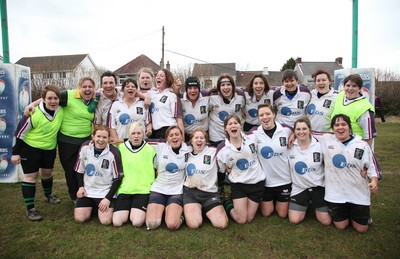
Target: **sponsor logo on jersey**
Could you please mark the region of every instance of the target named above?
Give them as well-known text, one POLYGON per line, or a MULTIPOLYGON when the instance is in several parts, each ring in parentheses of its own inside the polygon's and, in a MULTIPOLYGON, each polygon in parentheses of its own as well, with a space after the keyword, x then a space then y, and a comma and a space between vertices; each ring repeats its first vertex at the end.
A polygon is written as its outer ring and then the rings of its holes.
POLYGON ((286 116, 299 115, 303 112, 300 111, 298 111, 296 112, 292 111, 289 107, 283 107, 281 110, 281 114, 286 116))
POLYGON ((332 159, 333 164, 335 167, 340 169, 345 168, 356 168, 356 165, 347 162, 347 161, 344 155, 340 154, 336 154, 332 159))
POLYGON ((295 164, 295 169, 296 173, 301 174, 299 175, 303 175, 307 173, 314 172, 317 170, 314 168, 308 168, 307 164, 301 161, 300 161, 295 164))
POLYGON ((250 161, 246 160, 248 159, 240 159, 236 162, 236 166, 241 170, 244 171, 248 169, 256 163, 256 160, 250 161))
POLYGON ((271 157, 282 156, 283 154, 283 152, 278 153, 273 150, 270 146, 266 146, 262 148, 260 152, 263 158, 268 159, 273 158, 271 157))
POLYGON ((97 172, 94 165, 92 164, 87 164, 85 168, 85 172, 87 176, 91 177, 96 176, 103 177, 103 174, 99 172, 97 172))
POLYGON ((196 174, 203 174, 206 172, 203 170, 197 169, 195 165, 191 163, 189 164, 188 164, 186 168, 186 172, 188 176, 192 176, 196 174))
POLYGON ((172 162, 173 163, 168 163, 166 166, 166 171, 173 174, 182 171, 182 170, 178 168, 178 165, 172 162))

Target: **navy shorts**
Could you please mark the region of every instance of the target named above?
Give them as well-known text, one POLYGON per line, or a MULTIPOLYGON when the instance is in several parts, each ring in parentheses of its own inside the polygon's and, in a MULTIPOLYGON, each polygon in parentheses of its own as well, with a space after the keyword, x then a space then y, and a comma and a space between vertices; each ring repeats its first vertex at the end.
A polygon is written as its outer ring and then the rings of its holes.
POLYGON ((130 211, 131 208, 139 209, 145 212, 147 211, 147 205, 149 201, 149 194, 119 194, 117 197, 114 211, 126 210, 130 211))
POLYGON ((291 190, 291 184, 287 184, 285 185, 273 187, 265 187, 262 199, 262 201, 267 202, 273 201, 284 202, 289 202, 291 190))
POLYGON ((349 219, 353 220, 357 223, 364 226, 368 225, 368 220, 370 216, 370 206, 353 204, 351 203, 334 203, 328 202, 329 213, 332 218, 333 222, 340 222, 349 219))
POLYGON ((231 183, 231 193, 232 199, 236 199, 243 198, 247 197, 248 198, 256 203, 261 202, 264 190, 264 187, 265 181, 260 181, 260 182, 253 184, 233 183, 231 183))
POLYGON ((155 192, 151 192, 150 195, 149 200, 149 204, 154 203, 162 205, 166 206, 165 207, 173 203, 175 203, 181 206, 183 206, 182 194, 174 195, 166 195, 161 193, 155 192))
MULTIPOLYGON (((81 198, 77 198, 76 206, 74 207, 78 208, 85 207, 90 207, 96 209, 98 209, 99 203, 104 199, 102 198, 95 198, 83 197, 81 198)), ((110 201, 110 208, 113 208, 115 203, 115 199, 112 199, 111 203, 110 201)))
POLYGON ((183 203, 184 205, 192 203, 197 203, 201 205, 203 209, 204 213, 206 213, 212 209, 217 206, 222 205, 221 201, 217 192, 216 193, 212 193, 199 190, 196 188, 189 188, 185 186, 183 188, 183 203))
POLYGON ((328 212, 327 202, 324 200, 325 192, 325 188, 320 186, 315 187, 309 188, 298 194, 294 196, 291 196, 290 199, 289 209, 293 210, 306 212, 307 209, 310 203, 311 203, 314 209, 321 212, 328 212))
POLYGON ((20 150, 21 165, 25 174, 28 174, 38 172, 40 168, 49 169, 53 169, 56 156, 56 149, 48 150, 44 150, 32 147, 25 143, 23 144, 20 150))

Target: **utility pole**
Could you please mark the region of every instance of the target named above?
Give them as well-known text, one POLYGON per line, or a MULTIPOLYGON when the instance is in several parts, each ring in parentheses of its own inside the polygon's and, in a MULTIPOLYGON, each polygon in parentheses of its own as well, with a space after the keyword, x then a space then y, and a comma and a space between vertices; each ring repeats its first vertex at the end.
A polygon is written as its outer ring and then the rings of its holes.
POLYGON ((352 68, 357 68, 358 56, 358 0, 353 0, 353 13, 352 22, 353 20, 352 29, 352 68))
POLYGON ((160 65, 161 69, 164 69, 164 35, 165 37, 164 25, 162 28, 162 55, 160 65))
POLYGON ((3 57, 3 62, 6 63, 10 63, 9 45, 8 32, 8 28, 7 9, 7 5, 6 0, 1 0, 0 4, 1 14, 1 23, 2 37, 3 57))

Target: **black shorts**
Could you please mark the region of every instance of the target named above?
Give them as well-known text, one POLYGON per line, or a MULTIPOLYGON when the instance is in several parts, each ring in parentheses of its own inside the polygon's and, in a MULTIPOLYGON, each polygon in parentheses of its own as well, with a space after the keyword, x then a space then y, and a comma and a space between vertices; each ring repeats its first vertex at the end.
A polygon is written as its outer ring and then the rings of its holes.
POLYGON ((25 174, 35 173, 39 171, 39 168, 50 169, 54 168, 54 164, 56 156, 56 149, 48 150, 44 150, 37 148, 32 147, 25 143, 23 144, 20 150, 21 165, 25 174))
POLYGON ((221 201, 217 192, 216 193, 212 193, 199 190, 196 188, 189 188, 185 186, 183 188, 183 203, 184 205, 192 203, 197 203, 201 205, 204 212, 205 213, 206 213, 212 209, 217 206, 222 205, 221 201))
POLYGON ((353 220, 357 223, 364 226, 368 225, 368 220, 370 216, 370 206, 353 204, 351 203, 334 203, 328 202, 329 213, 332 218, 333 222, 340 222, 349 219, 353 220))
POLYGON ((150 195, 149 200, 149 204, 152 203, 161 204, 159 205, 164 205, 165 207, 173 203, 183 206, 182 194, 172 195, 168 195, 156 192, 151 192, 150 195))
POLYGON ((289 209, 298 211, 302 211, 305 212, 309 206, 310 202, 315 210, 323 212, 328 212, 327 202, 324 200, 325 192, 325 188, 320 186, 316 187, 309 188, 298 194, 290 197, 290 202, 289 209))
POLYGON ((267 202, 273 201, 284 202, 289 202, 291 190, 291 184, 287 184, 285 185, 273 187, 265 187, 262 199, 262 201, 267 202))
MULTIPOLYGON (((76 206, 75 206, 76 208, 89 207, 96 209, 98 208, 99 204, 103 199, 104 198, 95 198, 84 197, 80 198, 77 198, 76 206)), ((114 207, 115 199, 112 199, 111 203, 110 201, 110 208, 112 208, 114 207)))
POLYGON ((145 212, 147 211, 147 207, 149 199, 149 194, 119 194, 117 197, 114 211, 126 210, 130 211, 131 208, 139 209, 145 212))
POLYGON ((264 188, 265 181, 260 181, 260 182, 253 184, 233 183, 231 183, 231 193, 232 199, 237 199, 246 197, 253 201, 257 203, 261 201, 263 196, 264 188))

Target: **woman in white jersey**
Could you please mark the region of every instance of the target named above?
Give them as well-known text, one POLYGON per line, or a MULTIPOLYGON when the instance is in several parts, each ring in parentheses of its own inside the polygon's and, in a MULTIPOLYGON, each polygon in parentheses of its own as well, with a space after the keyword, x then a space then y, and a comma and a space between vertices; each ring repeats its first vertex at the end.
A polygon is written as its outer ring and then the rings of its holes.
POLYGON ((217 159, 220 173, 229 172, 228 177, 231 183, 231 195, 233 202, 228 200, 225 204, 225 208, 227 212, 237 223, 242 224, 252 221, 256 213, 264 191, 265 175, 260 166, 257 156, 257 144, 254 135, 245 135, 242 131, 242 127, 240 117, 234 114, 230 114, 224 121, 224 127, 226 134, 225 145, 221 147, 217 155, 217 159))
MULTIPOLYGON (((149 123, 149 119, 148 110, 144 108, 144 102, 140 98, 136 97, 136 93, 138 90, 138 86, 136 81, 132 79, 128 78, 123 82, 122 86, 122 90, 124 94, 123 98, 114 102, 111 106, 109 113, 108 120, 108 125, 111 130, 111 144, 119 144, 124 142, 124 139, 128 138, 128 132, 130 125, 134 122, 140 122, 144 125, 147 125, 149 123)), ((150 136, 150 130, 146 133, 150 136)))
POLYGON ((268 103, 272 104, 273 95, 274 91, 270 89, 267 79, 263 74, 255 74, 247 86, 244 92, 245 100, 246 104, 245 105, 245 117, 246 115, 244 126, 244 131, 246 132, 250 131, 254 127, 260 126, 258 118, 257 111, 259 105, 264 103, 268 103))
POLYGON ((328 213, 328 207, 326 202, 324 199, 325 194, 324 165, 324 161, 320 143, 312 136, 311 132, 312 130, 310 120, 306 117, 302 117, 295 122, 294 127, 294 132, 296 139, 292 147, 289 152, 289 160, 292 182, 292 188, 288 216, 291 223, 297 224, 304 220, 307 210, 311 201, 315 212, 317 220, 324 225, 330 225, 332 220, 328 213))
POLYGON ((152 185, 150 191, 149 203, 147 208, 146 219, 146 224, 149 229, 156 229, 161 225, 162 217, 165 211, 165 222, 168 229, 173 230, 177 230, 183 221, 181 217, 183 210, 182 206, 183 206, 182 198, 184 177, 185 177, 185 168, 188 157, 191 150, 183 141, 183 133, 178 126, 171 126, 166 131, 166 143, 153 143, 156 151, 155 167, 157 171, 157 176, 152 185))
POLYGON ((291 191, 291 179, 288 158, 288 153, 289 151, 287 146, 289 137, 292 133, 292 129, 275 121, 277 112, 276 107, 269 104, 263 104, 258 107, 258 117, 261 124, 254 133, 256 135, 258 147, 257 152, 262 169, 266 177, 264 194, 263 194, 261 206, 261 212, 263 216, 269 216, 276 210, 277 214, 282 218, 286 218, 288 213, 289 200, 291 191))
POLYGON ((349 117, 343 114, 334 115, 331 121, 331 126, 335 134, 325 134, 321 139, 322 150, 324 155, 325 171, 325 200, 328 202, 329 212, 333 220, 335 227, 339 229, 345 229, 350 223, 356 231, 363 233, 368 230, 368 221, 370 213, 370 205, 371 203, 370 194, 378 192, 378 178, 380 175, 374 156, 367 142, 363 141, 360 136, 352 133, 351 121, 349 117))
POLYGON ((183 189, 183 199, 185 220, 188 227, 192 229, 198 228, 202 223, 203 219, 202 214, 204 213, 211 222, 214 227, 219 228, 226 228, 228 225, 228 218, 223 207, 218 193, 217 180, 218 169, 216 159, 216 148, 207 146, 207 132, 203 129, 198 128, 193 130, 190 140, 193 150, 189 155, 186 167, 186 176, 183 189))

